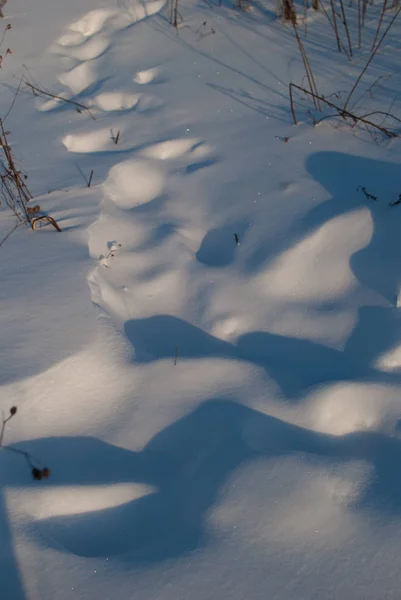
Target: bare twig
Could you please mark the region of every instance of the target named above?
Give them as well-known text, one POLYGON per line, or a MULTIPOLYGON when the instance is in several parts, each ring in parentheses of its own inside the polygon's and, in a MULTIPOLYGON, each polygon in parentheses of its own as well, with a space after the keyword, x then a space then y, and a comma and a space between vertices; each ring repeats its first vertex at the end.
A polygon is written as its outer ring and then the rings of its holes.
POLYGON ((387 7, 388 1, 389 0, 384 0, 380 16, 373 43, 372 44, 371 51, 373 51, 375 47, 380 31, 385 12, 387 7))
POLYGON ((21 78, 13 99, 11 104, 6 114, 2 120, 3 120, 3 124, 11 112, 14 106, 20 90, 23 80, 23 76, 21 76, 21 78))
POLYGON ((362 186, 358 186, 357 191, 361 190, 362 191, 366 198, 366 199, 376 201, 379 199, 377 198, 379 197, 375 196, 367 191, 366 187, 362 186))
POLYGON ((330 0, 333 22, 333 26, 335 33, 338 49, 339 52, 341 52, 340 38, 338 30, 337 22, 337 18, 334 4, 334 0, 330 0))
POLYGON ((37 229, 36 225, 41 222, 44 223, 48 223, 52 225, 58 232, 62 232, 61 228, 59 226, 55 220, 55 219, 49 216, 45 215, 41 215, 32 219, 31 224, 32 229, 35 230, 37 229))
POLYGON ((6 425, 13 417, 17 412, 17 408, 13 406, 10 410, 8 418, 4 418, 4 412, 3 414, 3 418, 2 425, 0 433, 0 447, 2 447, 3 443, 5 429, 6 425))
POLYGON ((292 24, 295 35, 298 45, 308 81, 310 89, 312 93, 315 106, 317 110, 321 109, 318 98, 318 93, 315 80, 306 52, 300 37, 298 33, 297 26, 295 21, 293 18, 292 24))
POLYGON ((395 13, 393 17, 385 31, 379 41, 375 47, 372 51, 370 56, 367 62, 362 70, 350 92, 346 101, 344 105, 344 110, 346 110, 350 100, 362 78, 380 47, 387 34, 401 11, 401 5, 395 13))
POLYGON ((42 89, 32 84, 25 80, 25 83, 34 93, 52 98, 72 105, 76 108, 77 112, 83 112, 81 111, 87 112, 92 119, 96 120, 94 116, 90 110, 87 106, 75 101, 68 99, 64 98, 61 96, 53 94, 42 89))
MULTIPOLYGON (((318 100, 336 111, 338 116, 344 119, 350 119, 353 124, 359 123, 363 123, 381 132, 387 137, 391 138, 398 137, 398 134, 381 125, 378 124, 366 118, 366 116, 359 116, 343 108, 338 106, 319 95, 318 100)), ((306 89, 296 85, 297 84, 289 83, 291 110, 293 116, 294 124, 297 124, 294 107, 292 89, 290 88, 294 88, 312 97, 313 93, 306 89)), ((391 115, 387 115, 390 117, 397 119, 391 115)), ((371 113, 376 115, 377 113, 371 113)))
POLYGON ((0 41, 0 47, 1 47, 4 41, 5 37, 7 33, 7 31, 11 30, 12 28, 11 24, 7 24, 4 30, 2 37, 0 41))
POLYGON ((389 205, 391 207, 393 207, 397 205, 401 204, 401 195, 400 193, 398 199, 395 200, 390 202, 389 205))
POLYGON ((297 125, 297 121, 294 106, 292 89, 293 87, 290 83, 289 88, 290 105, 293 119, 294 124, 297 125))
POLYGON ((344 7, 343 0, 339 0, 340 4, 341 12, 342 16, 342 20, 345 30, 347 38, 350 57, 352 58, 353 54, 352 48, 352 44, 349 31, 348 26, 346 15, 344 7))
POLYGON ((319 0, 320 4, 320 5, 330 24, 334 31, 338 47, 339 52, 343 51, 346 55, 349 59, 350 58, 346 49, 344 45, 339 37, 338 32, 337 22, 335 21, 333 22, 330 17, 322 1, 323 0, 319 0))
POLYGON ((0 144, 5 156, 6 161, 0 161, 0 178, 2 195, 6 203, 13 212, 20 223, 29 223, 35 229, 35 223, 41 220, 45 220, 53 225, 58 231, 62 231, 52 217, 40 214, 40 206, 38 205, 32 207, 28 204, 33 198, 25 182, 26 177, 17 169, 12 151, 8 141, 8 132, 5 131, 3 122, 0 118, 0 144))
POLYGON ((178 12, 178 0, 174 0, 174 9, 173 24, 176 29, 178 26, 178 18, 177 20, 178 12))
POLYGON ((366 16, 367 6, 368 0, 361 0, 363 1, 362 14, 362 28, 365 24, 365 20, 366 16))
POLYGON ((382 111, 374 111, 365 114, 358 118, 365 119, 368 117, 375 115, 380 115, 385 117, 385 119, 390 118, 400 123, 401 123, 401 119, 393 115, 388 112, 382 111))
POLYGON ((30 223, 31 219, 27 204, 32 198, 32 197, 22 177, 20 172, 16 167, 11 149, 7 137, 7 133, 4 129, 2 120, 0 118, 0 144, 6 157, 7 162, 7 166, 3 165, 5 172, 1 179, 3 188, 6 192, 5 198, 7 203, 14 212, 20 221, 25 221, 30 223))
POLYGON ((31 470, 32 475, 35 480, 41 480, 50 477, 50 470, 47 466, 46 468, 41 461, 28 452, 15 448, 8 446, 3 445, 4 434, 6 425, 13 417, 17 412, 17 407, 13 406, 10 410, 8 418, 3 418, 2 425, 0 433, 0 448, 12 452, 22 455, 26 460, 31 470))
POLYGON ((89 188, 91 187, 92 177, 93 179, 94 170, 92 169, 90 173, 90 177, 89 178, 87 187, 89 188))
POLYGON ((305 39, 307 36, 307 0, 303 0, 303 15, 304 31, 305 39))

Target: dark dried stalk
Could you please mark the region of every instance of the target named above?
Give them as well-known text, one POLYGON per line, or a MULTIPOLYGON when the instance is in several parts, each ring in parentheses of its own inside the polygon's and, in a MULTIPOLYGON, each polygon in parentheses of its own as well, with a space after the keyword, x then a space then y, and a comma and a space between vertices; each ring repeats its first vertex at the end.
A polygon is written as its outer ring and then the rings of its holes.
POLYGON ((0 41, 0 47, 1 47, 4 41, 6 35, 8 31, 12 29, 12 28, 11 24, 7 24, 4 30, 2 37, 0 41))
POLYGON ((387 34, 401 11, 401 5, 397 10, 381 38, 373 50, 366 64, 362 70, 350 92, 344 106, 344 111, 347 107, 351 98, 360 82, 362 78, 380 47, 387 34))
POLYGON ((94 170, 92 169, 90 173, 90 175, 87 187, 89 188, 91 187, 92 177, 93 179, 94 170))
POLYGON ((87 112, 92 119, 96 120, 94 116, 88 107, 78 102, 64 98, 61 96, 53 94, 42 89, 32 84, 25 80, 25 83, 34 93, 52 98, 53 99, 59 100, 68 104, 74 105, 78 113, 83 111, 87 112))
POLYGON ((289 91, 290 103, 291 111, 294 123, 296 125, 298 124, 297 121, 294 106, 292 88, 292 84, 289 84, 289 91))
POLYGON ((304 29, 305 39, 307 36, 307 0, 303 0, 303 13, 304 29))
MULTIPOLYGON (((7 135, 4 129, 3 122, 0 118, 0 144, 7 160, 6 175, 2 177, 2 182, 5 187, 8 194, 14 203, 14 205, 16 200, 20 210, 22 210, 26 222, 31 223, 31 218, 27 208, 27 204, 32 197, 21 176, 21 173, 17 170, 12 152, 7 139, 7 135), (15 198, 14 187, 17 194, 17 198, 15 198), (12 188, 10 188, 10 183, 12 184, 12 188)), ((19 213, 14 210, 15 214, 20 218, 19 213)))
MULTIPOLYGON (((355 124, 359 122, 378 130, 389 138, 399 137, 397 133, 391 131, 385 127, 365 118, 374 114, 379 114, 381 111, 376 111, 365 115, 359 116, 343 108, 338 106, 319 95, 319 101, 325 104, 336 111, 337 115, 344 119, 350 119, 355 124)), ((292 83, 289 84, 290 94, 289 92, 291 107, 291 111, 293 116, 294 124, 297 125, 293 100, 292 87, 308 95, 313 96, 314 94, 308 90, 292 83)), ((392 115, 386 113, 386 116, 394 119, 399 122, 401 121, 392 115)), ((324 119, 330 117, 323 117, 320 121, 316 121, 316 124, 324 119)))
POLYGON ((333 25, 337 43, 339 53, 341 51, 340 37, 339 34, 338 29, 336 12, 335 11, 334 0, 330 0, 331 10, 332 11, 333 25))
POLYGON ((2 120, 0 118, 0 146, 2 147, 6 160, 5 162, 0 161, 0 178, 2 186, 3 197, 11 210, 13 211, 20 223, 29 223, 34 230, 35 228, 34 224, 39 220, 45 220, 53 225, 59 232, 61 230, 55 220, 51 217, 44 215, 40 215, 40 209, 39 205, 27 208, 29 201, 32 200, 32 196, 24 181, 20 171, 16 167, 12 151, 7 138, 7 133, 4 128, 2 120))
POLYGON ((339 0, 340 4, 341 12, 342 16, 342 20, 346 33, 347 38, 350 57, 352 58, 353 54, 352 48, 352 44, 349 31, 346 15, 344 7, 343 0, 339 0))
POLYGON ((293 4, 292 0, 281 0, 282 8, 282 16, 284 21, 290 21, 294 24, 295 23, 296 25, 296 13, 293 4))
POLYGON ((336 29, 337 24, 336 23, 334 24, 329 15, 322 1, 323 0, 319 0, 320 4, 320 5, 328 20, 335 34, 337 43, 339 46, 339 50, 341 53, 341 49, 348 58, 350 58, 348 55, 347 51, 338 35, 338 29, 336 29))
POLYGON ((310 89, 313 94, 314 103, 317 110, 321 110, 320 104, 318 98, 318 93, 316 84, 312 70, 304 47, 298 33, 297 27, 294 21, 292 21, 294 31, 299 48, 301 56, 304 66, 310 89))
POLYGON ((174 0, 174 20, 173 24, 176 29, 178 26, 178 18, 177 20, 178 14, 178 1, 180 0, 174 0))
POLYGON ((374 40, 372 44, 371 51, 373 51, 375 47, 380 31, 385 12, 386 8, 387 8, 388 0, 384 0, 379 20, 375 35, 374 40))
POLYGON ((365 21, 367 8, 367 4, 368 0, 362 0, 363 2, 362 19, 362 28, 365 24, 365 21))
POLYGON ((51 217, 46 215, 42 215, 37 217, 32 218, 31 225, 33 230, 37 229, 36 225, 39 223, 48 223, 52 225, 58 232, 62 232, 61 228, 59 226, 55 220, 51 217))

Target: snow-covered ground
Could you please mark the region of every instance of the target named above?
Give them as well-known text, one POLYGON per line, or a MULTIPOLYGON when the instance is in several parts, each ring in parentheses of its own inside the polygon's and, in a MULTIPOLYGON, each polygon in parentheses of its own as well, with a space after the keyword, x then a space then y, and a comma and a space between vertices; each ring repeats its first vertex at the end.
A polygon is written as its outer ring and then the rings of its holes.
MULTIPOLYGON (((179 5, 182 23, 176 31, 168 22, 168 7, 160 0, 73 0, 69 2, 9 0, 2 25, 12 24, 2 44, 0 116, 6 115, 23 75, 41 87, 89 107, 92 115, 57 100, 35 97, 23 82, 4 127, 36 202, 57 220, 63 230, 17 228, 0 247, 0 404, 5 416, 14 404, 19 413, 7 424, 3 442, 40 458, 52 471, 49 479, 34 482, 22 456, 0 451, 0 600, 195 600, 394 599, 400 598, 401 465, 401 206, 389 207, 401 192, 399 140, 374 139, 367 131, 330 118, 313 128, 305 98, 297 96, 298 127, 293 126, 288 97, 289 81, 305 86, 304 71, 292 30, 275 17, 273 3, 255 1, 248 11, 193 0, 179 5), (359 186, 379 199, 366 198, 359 186)), ((322 95, 349 89, 368 58, 380 7, 370 7, 361 49, 351 63, 340 53, 324 14, 308 11, 306 36, 301 12, 299 28, 322 95)), ((401 114, 398 100, 401 87, 398 60, 400 27, 396 23, 355 95, 358 107, 401 114)), ((14 226, 14 216, 0 206, 0 242, 14 226)))

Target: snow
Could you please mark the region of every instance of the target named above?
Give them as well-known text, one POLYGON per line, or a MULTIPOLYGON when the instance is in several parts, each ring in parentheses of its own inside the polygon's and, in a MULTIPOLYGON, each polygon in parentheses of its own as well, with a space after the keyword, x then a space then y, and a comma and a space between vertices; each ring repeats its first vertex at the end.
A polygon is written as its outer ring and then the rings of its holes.
MULTIPOLYGON (((248 11, 193 0, 178 6, 183 19, 176 31, 168 22, 168 7, 157 0, 76 0, 66 3, 37 0, 34 8, 19 0, 9 0, 3 24, 12 23, 2 49, 11 48, 2 65, 0 115, 6 115, 23 74, 44 90, 90 108, 79 112, 59 98, 35 97, 23 83, 5 123, 12 148, 38 205, 56 219, 63 231, 18 227, 0 246, 0 399, 5 416, 14 404, 19 410, 6 426, 4 445, 31 453, 52 470, 49 479, 34 482, 24 457, 3 448, 0 453, 0 567, 2 600, 214 599, 398 599, 401 520, 401 427, 400 206, 388 206, 400 193, 400 140, 375 139, 365 130, 330 118, 313 127, 305 98, 296 96, 297 128, 292 123, 287 83, 305 85, 303 68, 292 30, 275 18, 273 3, 253 2, 248 11), (378 197, 370 201, 359 187, 378 197)), ((369 6, 362 48, 351 63, 336 51, 335 40, 323 14, 307 11, 307 38, 301 20, 299 27, 321 94, 350 89, 369 55, 379 8, 369 6)), ((393 28, 350 105, 397 114, 400 76, 396 65, 400 23, 393 28)), ((2 203, 0 207, 0 243, 14 227, 15 219, 2 203)))

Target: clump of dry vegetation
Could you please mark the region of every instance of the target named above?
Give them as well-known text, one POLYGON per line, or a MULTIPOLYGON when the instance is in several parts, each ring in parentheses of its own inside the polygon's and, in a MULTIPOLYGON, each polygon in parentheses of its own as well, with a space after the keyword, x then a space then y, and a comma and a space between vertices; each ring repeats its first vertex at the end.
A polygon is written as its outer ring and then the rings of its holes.
POLYGON ((7 417, 3 416, 2 424, 0 432, 0 448, 4 450, 18 454, 24 458, 30 468, 33 479, 38 480, 47 479, 51 473, 49 468, 43 465, 41 461, 28 452, 16 448, 12 446, 4 446, 4 437, 6 426, 11 419, 17 414, 17 406, 12 406, 7 417))
MULTIPOLYGON (((368 9, 366 0, 358 0, 356 8, 350 3, 346 9, 342 0, 330 0, 329 6, 325 6, 324 0, 319 0, 319 6, 325 14, 334 34, 338 51, 344 54, 347 59, 351 60, 357 56, 360 60, 364 60, 363 65, 350 90, 346 92, 335 92, 327 96, 319 94, 311 66, 300 34, 296 17, 292 16, 288 17, 288 10, 282 10, 282 18, 291 23, 305 69, 308 86, 301 86, 290 82, 289 87, 290 106, 294 124, 298 122, 295 105, 297 98, 304 100, 308 99, 312 101, 315 114, 308 111, 315 126, 325 119, 339 118, 353 128, 363 126, 377 143, 381 135, 387 138, 399 137, 401 119, 387 110, 374 110, 358 109, 358 102, 351 102, 373 60, 378 53, 401 11, 401 7, 396 4, 391 7, 388 6, 388 0, 384 0, 380 12, 376 11, 377 17, 377 23, 373 30, 373 39, 364 43, 370 48, 368 56, 363 53, 362 44, 362 34, 368 9), (389 11, 393 11, 385 26, 385 16, 389 11), (334 95, 337 100, 343 99, 342 103, 331 100, 334 95), (323 113, 320 117, 317 113, 323 113)), ((293 0, 280 0, 285 3, 293 0)))

